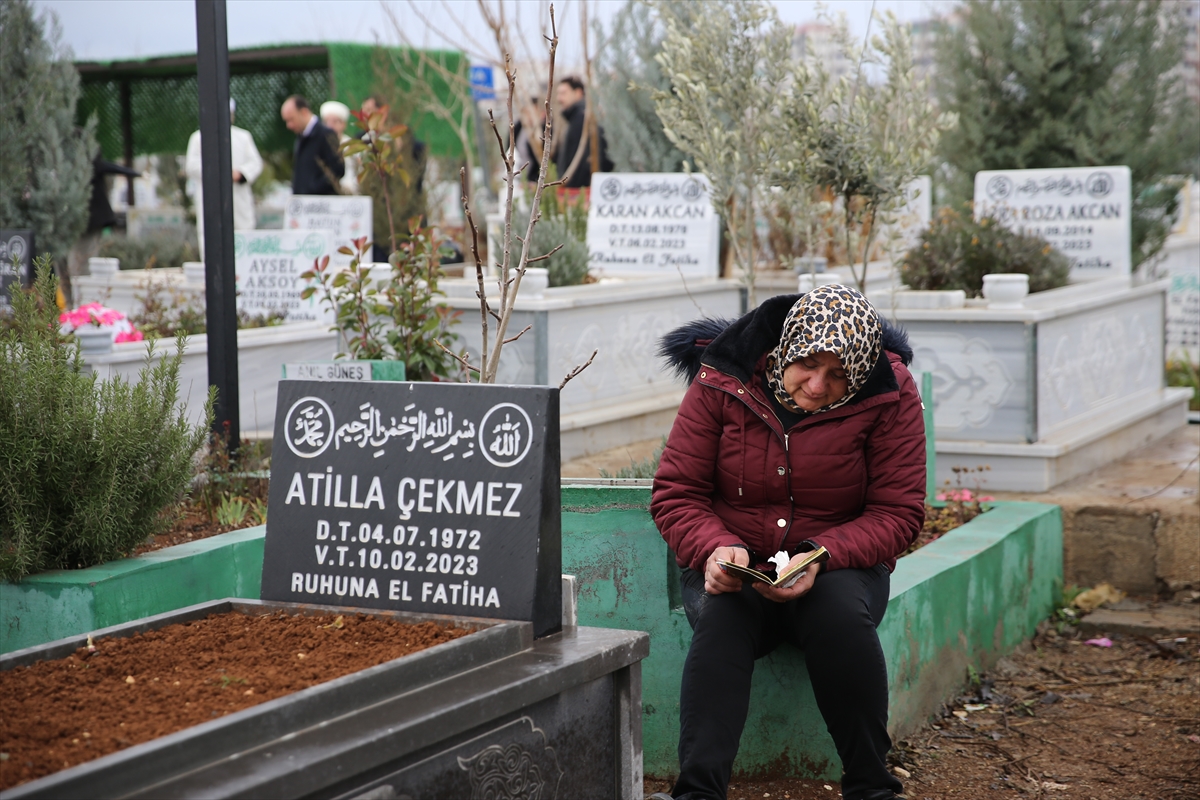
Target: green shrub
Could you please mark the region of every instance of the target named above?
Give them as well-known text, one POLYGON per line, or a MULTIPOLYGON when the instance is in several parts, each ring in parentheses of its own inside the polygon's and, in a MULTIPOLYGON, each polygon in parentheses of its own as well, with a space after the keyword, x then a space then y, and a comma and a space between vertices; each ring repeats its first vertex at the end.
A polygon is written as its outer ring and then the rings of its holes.
MULTIPOLYGON (((588 212, 588 194, 557 187, 552 190, 544 191, 540 199, 541 221, 558 220, 565 224, 566 229, 573 238, 585 243, 587 236, 588 212)), ((558 177, 555 165, 552 161, 548 168, 549 172, 547 182, 557 181, 558 177)), ((532 192, 527 196, 532 200, 532 192)))
POLYGON ((365 236, 353 241, 355 250, 343 246, 338 252, 353 256, 349 266, 342 270, 331 268, 328 255, 315 262, 313 269, 302 273, 301 278, 311 282, 301 293, 302 300, 320 293, 320 302, 328 306, 336 315, 334 330, 338 331, 349 352, 339 352, 336 358, 404 360, 409 380, 424 381, 452 377, 460 367, 458 356, 450 351, 459 336, 450 329, 458 320, 459 313, 438 302, 444 294, 438 287, 441 247, 432 229, 420 227, 414 217, 407 237, 389 257, 390 274, 384 278, 372 278, 369 260, 371 245, 365 236))
POLYGON ((213 432, 200 464, 198 485, 190 498, 193 506, 204 511, 210 521, 226 527, 239 523, 241 518, 232 523, 226 521, 232 513, 233 501, 239 501, 246 513, 255 518, 264 517, 268 496, 270 459, 268 446, 264 441, 243 439, 238 447, 231 451, 227 427, 222 433, 213 432))
POLYGON ((976 221, 969 212, 961 213, 949 208, 942 208, 916 245, 904 255, 899 264, 901 279, 908 288, 919 290, 964 290, 969 297, 982 297, 983 275, 991 273, 1024 273, 1030 276, 1030 293, 1061 287, 1067 283, 1070 267, 1069 260, 1040 237, 1017 233, 1004 227, 988 216, 976 221))
POLYGON ((158 267, 180 268, 187 261, 200 261, 194 232, 186 236, 154 235, 139 239, 116 235, 104 237, 98 249, 98 256, 120 259, 121 270, 138 269, 150 269, 158 267))
POLYGON ((130 315, 130 322, 148 336, 166 337, 181 334, 190 336, 206 332, 206 312, 203 305, 194 305, 190 297, 180 290, 170 287, 166 280, 160 281, 149 278, 143 295, 135 295, 135 299, 141 302, 141 310, 130 315))
MULTIPOLYGON (((134 296, 141 304, 141 310, 130 315, 130 322, 148 336, 173 337, 180 334, 188 336, 206 333, 207 319, 205 306, 202 297, 198 302, 189 294, 179 289, 170 287, 166 280, 158 281, 152 278, 147 281, 144 294, 134 296)), ((236 313, 238 329, 247 329, 277 326, 283 324, 286 318, 286 313, 253 314, 239 309, 236 313)))
POLYGON ((600 477, 610 479, 653 479, 658 469, 662 454, 667 444, 667 438, 663 436, 660 444, 652 455, 639 461, 630 460, 630 466, 619 469, 616 473, 610 473, 604 469, 600 469, 600 477))
POLYGON ((1190 354, 1186 354, 1184 359, 1170 361, 1166 362, 1166 377, 1168 386, 1190 387, 1194 391, 1189 401, 1189 411, 1200 411, 1200 365, 1193 362, 1190 354))
POLYGON ((545 261, 536 265, 548 268, 549 287, 578 285, 582 283, 588 274, 589 255, 586 243, 572 236, 568 228, 568 223, 562 218, 542 219, 535 227, 533 237, 534 257, 548 253, 561 243, 562 247, 545 261))
MULTIPOLYGON (((573 232, 574 223, 567 215, 549 216, 544 214, 534 228, 530 253, 530 259, 548 254, 561 244, 561 248, 547 259, 530 265, 534 267, 545 267, 548 271, 549 287, 578 285, 583 283, 588 273, 589 255, 586 243, 573 232)), ((513 229, 515 234, 523 236, 528 224, 528 215, 513 210, 513 229)), ((517 260, 519 243, 514 241, 513 265, 517 260)))
MULTIPOLYGON (((170 518, 163 512, 182 498, 193 474, 193 458, 205 442, 207 425, 192 426, 175 406, 184 339, 178 337, 176 354, 144 367, 134 385, 118 377, 101 381, 85 371, 74 339, 60 335, 55 300, 57 287, 47 257, 37 261, 37 277, 33 290, 15 294, 10 322, 0 334, 0 577, 11 580, 49 569, 83 568, 120 557, 165 527, 170 518)), ((211 392, 204 413, 210 420, 213 397, 211 392)))

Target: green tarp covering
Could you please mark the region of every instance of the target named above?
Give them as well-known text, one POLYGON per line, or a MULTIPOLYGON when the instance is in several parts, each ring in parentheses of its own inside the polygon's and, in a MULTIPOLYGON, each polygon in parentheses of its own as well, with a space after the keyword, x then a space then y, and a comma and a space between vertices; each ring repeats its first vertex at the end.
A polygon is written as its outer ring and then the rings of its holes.
MULTIPOLYGON (((314 45, 286 45, 230 51, 231 95, 237 102, 236 124, 251 131, 261 152, 291 152, 294 138, 279 118, 279 107, 289 94, 302 94, 316 110, 322 102, 335 98, 356 110, 365 96, 377 91, 396 104, 399 119, 408 118, 415 132, 435 156, 462 157, 462 144, 451 125, 434 113, 402 106, 412 95, 413 77, 422 55, 441 69, 424 69, 436 97, 447 107, 462 106, 455 93, 467 91, 468 63, 464 54, 454 51, 420 51, 345 43, 325 43, 314 45), (452 88, 442 70, 463 79, 452 88)), ((199 128, 195 54, 189 54, 132 61, 76 63, 84 86, 77 112, 81 123, 94 113, 98 121, 97 135, 106 159, 123 160, 128 132, 132 155, 184 154, 190 134, 199 128), (128 126, 121 111, 128 97, 128 126)))

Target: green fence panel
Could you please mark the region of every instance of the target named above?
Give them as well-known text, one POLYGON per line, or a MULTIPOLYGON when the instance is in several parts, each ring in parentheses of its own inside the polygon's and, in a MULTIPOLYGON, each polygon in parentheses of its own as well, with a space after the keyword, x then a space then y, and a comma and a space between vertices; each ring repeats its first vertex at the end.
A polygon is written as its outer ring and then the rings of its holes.
MULTIPOLYGON (((471 110, 468 57, 457 51, 383 47, 335 42, 312 45, 289 45, 231 50, 230 94, 237 103, 235 124, 250 131, 260 152, 287 154, 293 151, 294 135, 283 125, 278 109, 290 94, 303 95, 315 110, 326 100, 337 99, 357 110, 365 96, 377 92, 386 95, 396 108, 396 118, 407 121, 433 155, 460 158, 464 152, 456 128, 440 112, 414 106, 413 80, 418 71, 425 77, 438 104, 452 114, 465 108, 471 110)), ((132 155, 184 154, 191 134, 198 129, 198 92, 194 56, 186 55, 109 63, 80 62, 81 96, 75 112, 80 125, 94 115, 97 122, 96 136, 106 159, 122 161, 125 151, 121 94, 127 86, 132 155)))

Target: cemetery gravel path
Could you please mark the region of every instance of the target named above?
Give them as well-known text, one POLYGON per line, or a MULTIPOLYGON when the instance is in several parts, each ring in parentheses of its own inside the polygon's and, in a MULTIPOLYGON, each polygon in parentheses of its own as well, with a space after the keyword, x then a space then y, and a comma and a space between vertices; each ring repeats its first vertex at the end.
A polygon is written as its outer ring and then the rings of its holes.
MULTIPOLYGON (((902 776, 908 800, 941 800, 945 798, 1036 798, 1040 800, 1194 800, 1200 796, 1200 647, 1196 635, 1154 638, 1109 634, 1111 648, 1085 644, 1086 637, 1068 626, 1061 634, 1049 622, 1026 649, 1006 658, 920 730, 898 743, 889 761, 902 776)), ((739 781, 730 785, 729 800, 831 800, 841 797, 836 782, 803 780, 739 781)), ((647 780, 646 791, 670 791, 668 782, 647 780)), ((1183 608, 1200 616, 1200 606, 1192 602, 1183 608)))

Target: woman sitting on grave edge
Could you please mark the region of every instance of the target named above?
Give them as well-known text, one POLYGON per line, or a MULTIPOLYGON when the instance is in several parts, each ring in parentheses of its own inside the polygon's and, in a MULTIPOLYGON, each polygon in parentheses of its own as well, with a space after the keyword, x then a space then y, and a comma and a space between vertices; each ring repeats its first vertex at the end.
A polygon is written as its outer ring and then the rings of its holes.
POLYGON ((888 692, 886 666, 876 630, 887 608, 891 569, 922 528, 924 517, 926 455, 922 405, 908 368, 913 355, 904 332, 888 324, 858 291, 833 284, 804 294, 774 297, 734 322, 701 319, 666 335, 660 351, 690 382, 655 476, 651 513, 680 565, 684 605, 694 633, 682 676, 678 779, 672 793, 675 798, 724 798, 749 706, 753 662, 786 641, 803 649, 817 703, 843 763, 842 793, 847 800, 892 800, 903 788, 886 767, 888 692), (721 560, 773 572, 767 560, 781 550, 791 564, 820 546, 828 549, 829 560, 809 566, 790 588, 740 580, 720 565, 721 560))

